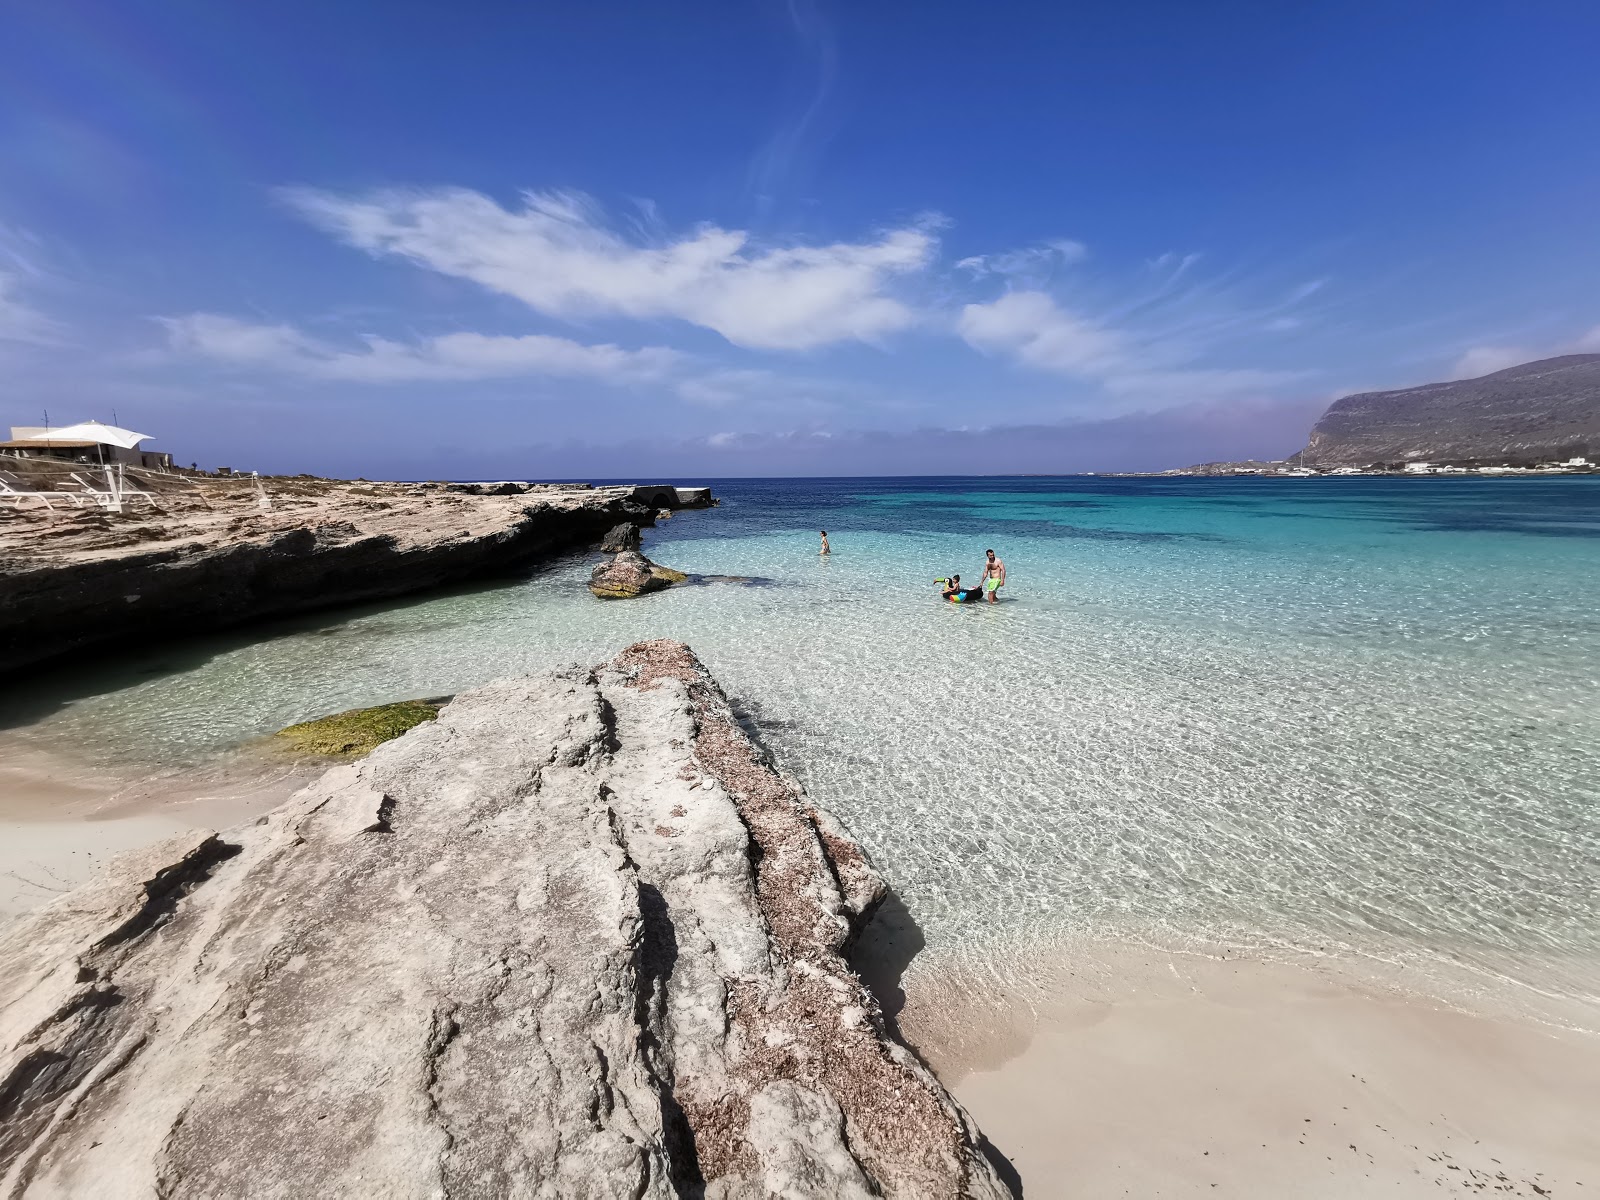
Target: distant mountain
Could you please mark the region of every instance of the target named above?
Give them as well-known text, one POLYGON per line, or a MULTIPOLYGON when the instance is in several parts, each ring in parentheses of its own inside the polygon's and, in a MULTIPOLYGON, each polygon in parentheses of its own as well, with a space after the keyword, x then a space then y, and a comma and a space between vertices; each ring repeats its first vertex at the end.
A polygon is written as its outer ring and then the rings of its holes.
POLYGON ((1557 459, 1580 455, 1600 460, 1600 354, 1573 354, 1527 363, 1474 379, 1347 396, 1335 401, 1317 422, 1298 460, 1319 467, 1414 461, 1499 463, 1557 459))

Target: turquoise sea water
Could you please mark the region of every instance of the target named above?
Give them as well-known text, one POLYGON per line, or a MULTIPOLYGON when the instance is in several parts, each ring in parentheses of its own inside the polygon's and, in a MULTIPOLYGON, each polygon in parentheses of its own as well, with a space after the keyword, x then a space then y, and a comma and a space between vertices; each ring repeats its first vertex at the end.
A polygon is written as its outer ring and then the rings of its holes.
POLYGON ((667 635, 690 642, 754 719, 780 758, 868 847, 920 923, 931 951, 977 955, 1065 936, 1171 937, 1289 951, 1347 953, 1417 970, 1440 966, 1579 1002, 1600 992, 1600 701, 1600 479, 1494 480, 991 479, 722 481, 722 508, 679 515, 647 535, 646 553, 684 571, 757 576, 766 584, 688 586, 630 603, 598 603, 582 587, 593 558, 575 555, 524 579, 151 651, 95 670, 60 671, 58 688, 0 715, 43 746, 126 764, 200 762, 254 735, 324 712, 404 697, 449 693, 504 674, 605 657, 630 640, 667 635), (1011 572, 1002 605, 941 604, 932 581, 952 570, 975 582, 986 545, 998 549, 1011 572), (818 528, 828 529, 835 554, 818 557, 818 528))

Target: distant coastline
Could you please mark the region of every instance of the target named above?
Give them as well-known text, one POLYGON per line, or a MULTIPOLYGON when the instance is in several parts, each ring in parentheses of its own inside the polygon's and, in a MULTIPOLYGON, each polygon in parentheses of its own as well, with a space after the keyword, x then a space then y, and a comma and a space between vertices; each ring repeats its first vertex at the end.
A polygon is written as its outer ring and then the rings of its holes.
POLYGON ((1400 478, 1461 477, 1490 478, 1542 478, 1554 476, 1600 475, 1600 464, 1581 457, 1564 461, 1488 464, 1473 462, 1416 462, 1327 467, 1304 464, 1292 459, 1272 461, 1215 462, 1155 472, 1101 472, 1102 476, 1129 478, 1191 477, 1253 477, 1315 478, 1378 477, 1400 478))

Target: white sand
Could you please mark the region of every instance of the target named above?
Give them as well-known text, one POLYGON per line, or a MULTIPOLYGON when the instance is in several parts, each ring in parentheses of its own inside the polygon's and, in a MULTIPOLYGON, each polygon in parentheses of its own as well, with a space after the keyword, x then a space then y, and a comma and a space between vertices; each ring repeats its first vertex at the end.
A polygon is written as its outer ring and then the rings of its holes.
POLYGON ((241 755, 203 771, 120 774, 72 763, 34 747, 22 735, 0 735, 0 922, 45 903, 82 882, 111 855, 192 828, 225 829, 282 803, 321 768, 241 755))
POLYGON ((1600 1197, 1600 1038, 1508 1019, 1468 1015, 1289 965, 1143 953, 1137 968, 1117 952, 1124 983, 1078 987, 1063 970, 1060 994, 1019 1007, 973 979, 913 971, 901 1025, 1022 1178, 1027 1197, 1218 1196, 1249 1198, 1484 1195, 1600 1197))
MULTIPOLYGON (((1028 1198, 1212 1196, 1262 1198, 1474 1195, 1600 1197, 1600 1037, 1510 1018, 1470 1015, 1411 999, 1325 964, 1319 969, 1119 947, 1078 947, 1022 973, 1033 982, 1024 998, 992 975, 963 973, 918 958, 906 979, 902 1031, 933 1065, 1020 1174, 1028 1198)), ((314 771, 244 758, 208 771, 119 778, 52 759, 12 736, 0 737, 0 920, 48 901, 83 880, 108 855, 190 827, 225 828, 280 804, 314 771)))

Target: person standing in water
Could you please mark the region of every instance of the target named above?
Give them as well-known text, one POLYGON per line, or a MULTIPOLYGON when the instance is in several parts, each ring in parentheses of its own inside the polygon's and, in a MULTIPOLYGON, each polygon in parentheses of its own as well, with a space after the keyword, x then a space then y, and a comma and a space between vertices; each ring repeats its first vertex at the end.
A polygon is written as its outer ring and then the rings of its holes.
POLYGON ((821 537, 820 555, 827 556, 831 554, 831 551, 826 530, 820 531, 821 537))
POLYGON ((997 601, 997 590, 1006 582, 1006 570, 1004 562, 997 557, 993 549, 986 549, 986 563, 980 581, 984 591, 986 602, 993 603, 997 601))

